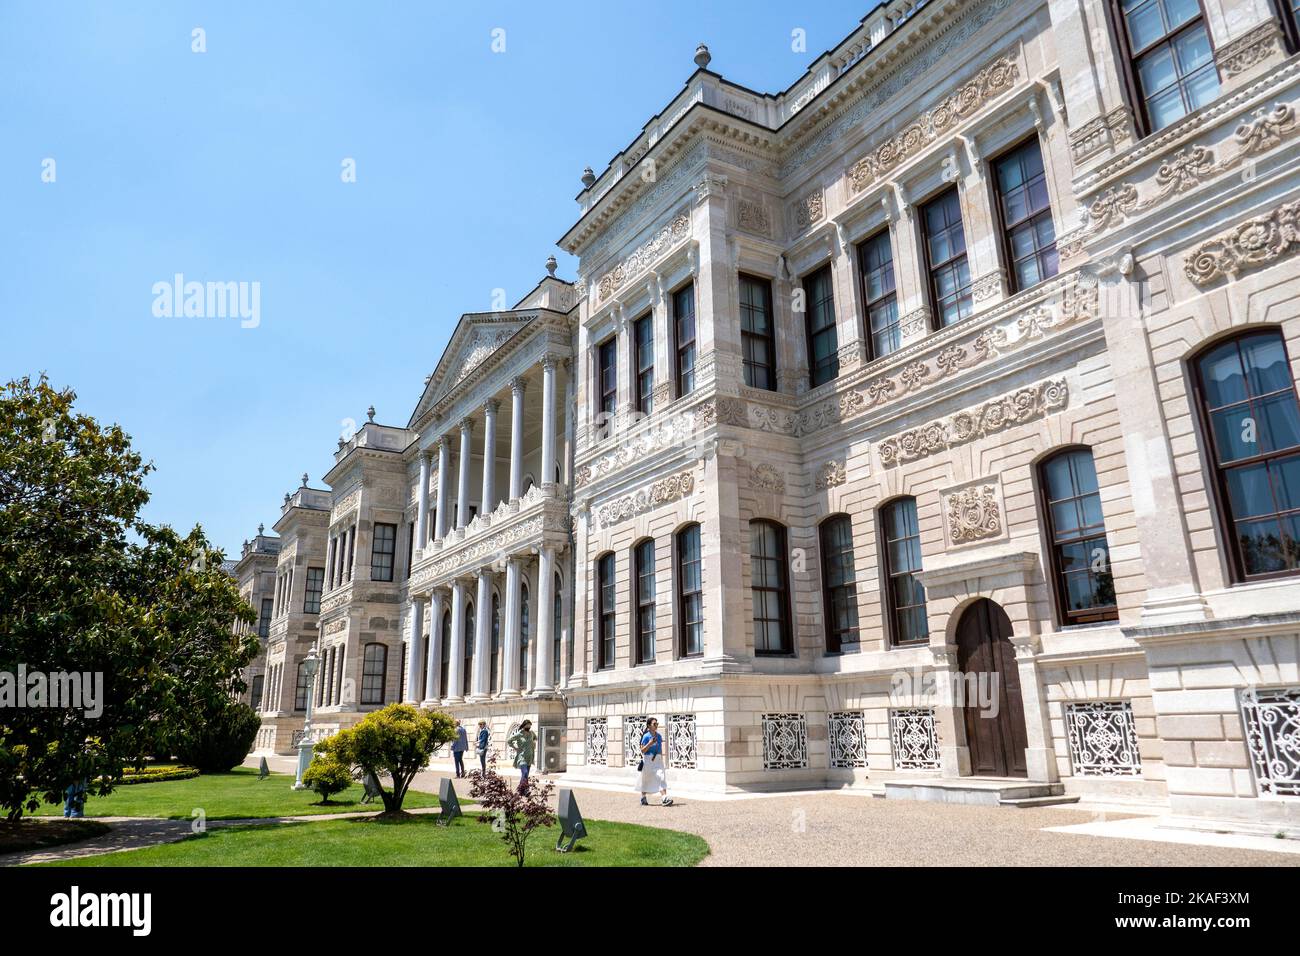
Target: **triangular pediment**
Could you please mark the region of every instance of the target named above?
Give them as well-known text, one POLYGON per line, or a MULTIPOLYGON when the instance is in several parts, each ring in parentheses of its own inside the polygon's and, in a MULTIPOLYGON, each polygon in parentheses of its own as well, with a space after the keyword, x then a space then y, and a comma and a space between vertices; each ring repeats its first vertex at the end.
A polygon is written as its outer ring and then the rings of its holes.
POLYGON ((427 410, 492 357, 499 349, 534 318, 536 313, 531 312, 524 314, 510 312, 466 314, 462 316, 411 417, 409 428, 425 414, 427 410))

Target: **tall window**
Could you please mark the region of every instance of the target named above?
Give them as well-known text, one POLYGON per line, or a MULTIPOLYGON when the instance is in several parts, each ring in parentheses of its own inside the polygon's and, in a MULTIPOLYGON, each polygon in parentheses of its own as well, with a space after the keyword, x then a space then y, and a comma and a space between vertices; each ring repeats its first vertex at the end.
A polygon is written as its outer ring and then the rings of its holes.
POLYGON ((345 673, 346 646, 342 645, 337 645, 335 649, 337 661, 337 666, 335 674, 334 703, 342 703, 343 682, 345 673))
POLYGON ((927 642, 929 637, 924 588, 915 575, 922 567, 919 527, 915 498, 900 498, 885 506, 881 512, 885 571, 887 582, 887 598, 892 640, 895 645, 901 645, 927 642))
POLYGON ((676 361, 677 397, 685 396, 695 389, 695 366, 697 349, 696 334, 695 295, 693 282, 672 293, 672 320, 676 361))
POLYGON ((254 676, 251 683, 251 706, 256 712, 261 710, 265 677, 259 674, 254 676))
MULTIPOLYGON (((412 570, 414 553, 415 539, 415 523, 408 523, 408 560, 405 569, 405 576, 408 580, 412 570)), ((430 523, 432 527, 432 521, 437 519, 431 516, 430 523)))
POLYGON ((463 693, 467 695, 471 692, 473 664, 475 631, 474 607, 473 603, 467 603, 465 611, 464 632, 464 643, 462 685, 463 693))
POLYGON ((448 697, 450 659, 452 638, 451 614, 449 610, 444 612, 442 623, 442 632, 440 670, 439 697, 448 697))
POLYGON ((382 705, 384 701, 384 688, 387 657, 387 646, 377 643, 369 643, 364 648, 361 699, 362 705, 382 705))
POLYGON ((699 524, 692 524, 680 530, 676 535, 677 583, 678 614, 681 627, 680 651, 682 656, 694 656, 703 654, 703 599, 701 545, 701 533, 699 524))
POLYGON ((1280 331, 1271 329, 1246 333, 1212 347, 1196 361, 1200 403, 1213 466, 1218 503, 1235 579, 1240 581, 1293 573, 1300 568, 1300 413, 1286 349, 1280 331))
POLYGON ((1300 0, 1276 0, 1279 14, 1287 40, 1290 51, 1295 52, 1300 49, 1300 0))
POLYGON ((329 585, 332 590, 336 583, 338 564, 337 560, 338 546, 338 538, 332 536, 329 540, 329 550, 327 562, 329 585))
POLYGON ((528 666, 528 651, 530 640, 530 597, 527 582, 522 582, 521 587, 519 661, 520 680, 524 688, 532 686, 529 679, 528 666))
POLYGON ((490 638, 490 661, 489 692, 495 694, 499 690, 500 664, 501 659, 500 620, 499 595, 493 594, 491 599, 490 638))
POLYGON ((1129 74, 1139 101, 1144 133, 1154 132, 1176 121, 1214 99, 1219 93, 1219 81, 1208 31, 1198 0, 1112 0, 1116 3, 1130 65, 1129 74))
POLYGON ((931 303, 934 310, 936 327, 942 328, 960 321, 972 313, 971 279, 968 264, 958 189, 954 186, 924 206, 922 214, 930 289, 931 303))
POLYGON ((353 572, 353 564, 356 547, 356 526, 354 525, 349 530, 347 534, 347 554, 346 577, 349 582, 352 580, 353 572))
POLYGON ((319 613, 324 579, 324 568, 318 567, 309 567, 307 571, 304 608, 304 613, 313 614, 319 613))
POLYGON ((613 336, 598 346, 597 355, 599 392, 598 412, 612 419, 617 410, 617 336, 613 336))
POLYGON ((866 321, 872 359, 881 358, 898 349, 901 344, 901 329, 899 319, 891 244, 889 230, 885 229, 865 241, 858 247, 863 299, 866 311, 866 321))
POLYGON ((1010 271, 1012 292, 1020 291, 1057 274, 1058 262, 1054 228, 1045 173, 1038 140, 1034 137, 994 162, 1004 240, 1010 271))
POLYGON ((305 711, 307 704, 308 689, 309 685, 307 675, 305 662, 299 662, 297 667, 295 687, 295 698, 294 707, 295 711, 305 711))
POLYGON ((375 581, 392 582, 394 573, 394 561, 396 537, 396 526, 392 524, 376 523, 374 529, 372 551, 372 561, 371 578, 375 581))
POLYGON ((803 280, 806 336, 810 363, 810 385, 815 387, 832 380, 839 374, 838 343, 834 309, 831 266, 828 264, 803 280))
POLYGON ((274 598, 263 598, 261 602, 261 610, 258 622, 258 635, 262 640, 266 640, 269 636, 269 627, 273 616, 274 598))
POLYGON ((654 370, 654 340, 653 315, 647 315, 635 321, 633 326, 634 360, 636 371, 636 404, 639 411, 649 416, 653 410, 654 370))
POLYGON ((759 389, 776 390, 775 340, 771 281, 741 274, 739 280, 741 330, 745 385, 759 389))
POLYGON ((1060 620, 1064 625, 1117 619, 1115 592, 1093 455, 1089 449, 1071 449, 1059 453, 1044 461, 1040 469, 1060 620))
POLYGON ((847 515, 834 515, 823 521, 819 529, 821 554, 823 566, 824 610, 826 622, 826 647, 828 652, 839 653, 844 643, 858 643, 858 618, 851 518, 847 515))
POLYGON ((640 664, 654 662, 656 580, 655 575, 655 543, 653 539, 645 539, 633 548, 634 562, 634 584, 633 605, 635 617, 634 637, 635 647, 635 663, 640 664))
POLYGON ((789 589, 785 530, 781 525, 765 520, 750 521, 751 539, 750 565, 751 573, 751 594, 756 654, 789 654, 792 650, 789 604, 789 589))
POLYGON ((613 553, 608 553, 597 559, 597 626, 598 630, 596 643, 597 657, 596 665, 598 669, 612 667, 615 661, 616 620, 615 611, 615 558, 613 553))
MULTIPOLYGON (((563 612, 562 583, 561 577, 557 572, 555 579, 553 598, 553 679, 558 687, 561 677, 561 648, 563 612)), ((545 613, 545 609, 539 609, 540 613, 545 613)))

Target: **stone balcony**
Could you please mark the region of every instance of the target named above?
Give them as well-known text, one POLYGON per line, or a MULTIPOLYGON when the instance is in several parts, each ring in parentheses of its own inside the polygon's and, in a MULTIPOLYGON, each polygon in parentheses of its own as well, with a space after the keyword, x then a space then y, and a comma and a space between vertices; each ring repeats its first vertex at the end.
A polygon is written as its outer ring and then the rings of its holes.
POLYGON ((455 529, 416 552, 408 588, 410 594, 425 594, 436 588, 447 586, 455 579, 512 554, 526 553, 545 544, 560 549, 567 544, 570 527, 570 500, 561 485, 551 483, 533 487, 519 499, 503 501, 491 512, 477 517, 464 528, 455 529))

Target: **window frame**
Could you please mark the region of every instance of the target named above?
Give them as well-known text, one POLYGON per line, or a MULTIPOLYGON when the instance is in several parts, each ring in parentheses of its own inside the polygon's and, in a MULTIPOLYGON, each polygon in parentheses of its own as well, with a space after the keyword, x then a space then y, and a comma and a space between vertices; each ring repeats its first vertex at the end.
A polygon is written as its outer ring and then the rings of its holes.
POLYGON ((375 522, 372 526, 371 581, 390 583, 395 579, 395 568, 397 525, 393 523, 375 522), (380 529, 385 529, 386 534, 381 536, 380 529), (385 563, 383 559, 386 559, 386 576, 384 576, 385 563), (386 549, 380 546, 386 544, 386 549))
POLYGON ((608 551, 596 557, 596 612, 595 670, 611 670, 615 664, 617 649, 616 606, 617 602, 616 585, 616 560, 614 552, 608 551))
POLYGON ((748 331, 745 327, 745 316, 747 307, 743 304, 743 296, 739 300, 738 310, 740 320, 739 325, 741 338, 742 380, 747 387, 770 391, 778 391, 776 337, 776 321, 774 311, 773 283, 771 279, 744 272, 738 272, 738 291, 742 291, 747 283, 762 290, 762 304, 767 320, 767 334, 748 331), (766 345, 769 362, 765 365, 751 361, 746 357, 745 344, 750 339, 761 341, 766 345), (770 384, 766 386, 756 385, 751 381, 750 366, 766 369, 770 384))
MULTIPOLYGON (((1039 512, 1047 542, 1048 561, 1052 574, 1052 588, 1058 627, 1118 621, 1118 603, 1072 613, 1068 606, 1068 591, 1057 545, 1097 539, 1097 534, 1075 534, 1073 538, 1059 539, 1052 505, 1067 500, 1077 500, 1085 496, 1076 494, 1070 499, 1052 499, 1047 476, 1047 466, 1060 458, 1086 452, 1093 461, 1094 475, 1096 471, 1092 447, 1085 445, 1075 444, 1054 449, 1039 460, 1035 468, 1039 512)), ((1107 558, 1113 583, 1114 578, 1113 561, 1103 513, 1101 535, 1106 542, 1107 558)), ((1100 505, 1100 480, 1098 479, 1098 496, 1100 505)))
POLYGON ((632 546, 632 594, 631 609, 632 615, 633 665, 654 664, 655 654, 657 579, 656 570, 655 538, 643 538, 632 546), (648 575, 650 582, 650 593, 647 597, 641 580, 648 575), (644 629, 644 618, 648 609, 649 615, 649 630, 644 629), (649 568, 643 565, 647 548, 649 568), (649 649, 647 654, 645 644, 648 638, 649 649))
MULTIPOLYGON (((1002 150, 990 163, 994 213, 999 235, 999 245, 1007 277, 1008 297, 1032 288, 1060 274, 1059 254, 1055 211, 1051 201, 1050 178, 1041 139, 1036 130, 1002 150), (1048 191, 1048 202, 1046 208, 1033 213, 1014 226, 1007 223, 1003 206, 1003 193, 998 172, 999 164, 1007 160, 1031 143, 1037 144, 1045 186, 1048 191), (1051 249, 1057 253, 1056 272, 1049 276, 1044 276, 1035 283, 1021 287, 1015 268, 1016 260, 1011 242, 1013 229, 1032 224, 1036 219, 1045 214, 1052 224, 1053 234, 1051 249)), ((1045 249, 1035 248, 1035 258, 1042 255, 1045 249)))
POLYGON ((309 567, 306 570, 303 614, 319 614, 321 601, 323 594, 325 569, 321 567, 309 567), (317 572, 319 576, 316 580, 316 585, 313 589, 313 572, 317 572))
POLYGON ((866 343, 868 361, 879 359, 895 353, 903 348, 901 324, 902 317, 898 305, 898 287, 893 250, 893 235, 890 226, 886 224, 855 244, 859 286, 862 304, 862 335, 866 343), (887 295, 871 300, 868 290, 868 273, 876 270, 867 268, 865 261, 868 246, 878 243, 882 238, 889 251, 889 269, 891 277, 892 289, 887 295), (899 344, 896 349, 882 353, 877 349, 871 322, 872 308, 893 299, 894 320, 889 326, 899 328, 899 344))
POLYGON ((380 642, 369 642, 364 645, 362 658, 363 662, 359 706, 383 706, 386 701, 386 679, 388 651, 388 646, 380 642), (375 647, 380 650, 378 674, 372 671, 372 651, 375 647), (373 699, 373 684, 368 683, 378 679, 378 699, 373 699))
MULTIPOLYGON (((890 555, 889 544, 906 538, 889 538, 887 511, 907 503, 911 504, 916 522, 916 535, 906 535, 907 540, 915 536, 918 553, 920 551, 921 533, 918 502, 914 496, 900 495, 881 503, 877 510, 879 560, 885 592, 884 606, 887 618, 886 627, 890 648, 905 648, 926 646, 929 642, 928 597, 919 605, 897 606, 893 579, 907 575, 912 576, 924 567, 923 559, 921 568, 895 571, 890 555), (924 637, 900 640, 899 614, 903 611, 910 610, 920 606, 926 623, 924 637)), ((918 580, 917 586, 924 587, 918 580)))
POLYGON ((974 280, 970 267, 970 249, 966 235, 965 211, 962 207, 962 191, 959 183, 953 183, 935 193, 918 206, 917 215, 925 268, 925 280, 930 313, 930 330, 934 332, 957 326, 974 316, 974 300, 973 296, 974 280), (940 263, 935 263, 931 256, 931 235, 927 214, 929 209, 946 200, 950 196, 955 196, 963 248, 959 255, 952 256, 940 263), (942 313, 936 275, 939 271, 953 266, 960 259, 965 259, 967 280, 966 293, 958 299, 970 299, 970 312, 947 325, 942 324, 942 313))
POLYGON ((674 599, 677 615, 677 641, 678 657, 684 659, 702 657, 705 651, 704 628, 704 595, 702 537, 702 526, 695 521, 678 529, 673 535, 674 572, 673 581, 674 599), (686 590, 684 583, 684 571, 688 562, 698 565, 699 589, 686 590), (695 556, 689 561, 683 560, 683 548, 690 534, 695 536, 695 556), (688 628, 698 628, 699 638, 699 650, 691 650, 688 641, 688 628), (691 612, 693 601, 698 601, 698 621, 693 618, 691 612))
POLYGON ((803 321, 808 361, 809 388, 813 389, 838 379, 840 370, 837 314, 835 310, 834 279, 833 263, 828 261, 804 275, 799 282, 804 294, 804 310, 803 321), (813 293, 809 286, 825 275, 828 295, 818 301, 829 302, 830 323, 815 331, 812 326, 814 311, 813 293), (825 379, 818 381, 818 367, 814 345, 816 337, 829 332, 833 337, 835 345, 825 367, 832 371, 825 379))
MULTIPOLYGON (((1191 29, 1195 22, 1202 23, 1210 50, 1210 61, 1219 83, 1219 96, 1223 93, 1223 78, 1217 65, 1217 50, 1203 1, 1197 0, 1199 17, 1182 25, 1139 51, 1133 48, 1123 7, 1123 0, 1109 0, 1106 4, 1112 41, 1119 56, 1120 72, 1137 129, 1138 140, 1143 139, 1186 119, 1194 110, 1162 127, 1155 128, 1151 122, 1137 67, 1137 59, 1164 43, 1171 43, 1174 37, 1191 29)), ((1177 83, 1182 83, 1183 77, 1179 77, 1177 83)))
MULTIPOLYGON (((776 593, 778 602, 778 618, 774 620, 780 627, 780 647, 776 649, 758 647, 758 619, 754 618, 754 652, 756 656, 769 657, 789 657, 795 654, 794 639, 790 609, 790 577, 787 557, 789 553, 787 531, 784 525, 772 519, 759 518, 749 521, 750 537, 750 550, 749 561, 750 569, 751 617, 753 613, 753 596, 755 592, 776 593), (761 555, 758 560, 773 561, 778 573, 778 586, 756 585, 753 570, 756 558, 753 549, 754 531, 756 527, 772 529, 775 533, 776 555, 761 555)), ((773 619, 761 618, 765 623, 773 619)))
POLYGON ((634 399, 638 411, 647 416, 653 413, 655 361, 653 312, 648 312, 632 322, 633 364, 635 395, 634 399), (649 329, 648 343, 642 341, 644 329, 649 329), (644 364, 645 354, 648 345, 649 361, 648 367, 644 364), (644 380, 648 373, 649 378, 648 387, 644 380))
POLYGON ((596 345, 596 387, 595 392, 597 416, 604 415, 610 421, 617 415, 618 395, 618 334, 614 333, 596 345), (608 388, 606 386, 606 372, 612 380, 608 388), (606 358, 607 354, 613 358, 607 365, 606 358))
POLYGON ((861 643, 861 621, 858 606, 857 582, 858 577, 854 547, 852 516, 843 511, 825 516, 818 525, 818 552, 821 574, 823 609, 823 639, 827 654, 841 654, 845 643, 861 643), (832 585, 829 580, 830 563, 827 556, 831 552, 829 537, 832 526, 842 522, 848 527, 848 542, 847 553, 853 561, 853 579, 849 582, 832 585), (835 606, 835 592, 846 588, 852 599, 851 605, 854 609, 855 627, 843 631, 832 625, 836 618, 832 612, 835 606), (845 634, 857 634, 857 641, 844 641, 845 634))
POLYGON ((682 398, 694 392, 697 386, 696 371, 699 356, 698 311, 694 279, 691 278, 669 294, 669 326, 672 339, 674 393, 676 398, 682 398), (688 292, 691 306, 689 314, 692 329, 690 340, 682 341, 679 325, 682 316, 679 312, 679 299, 688 292), (686 388, 684 384, 683 354, 689 350, 690 357, 689 372, 690 387, 686 388))

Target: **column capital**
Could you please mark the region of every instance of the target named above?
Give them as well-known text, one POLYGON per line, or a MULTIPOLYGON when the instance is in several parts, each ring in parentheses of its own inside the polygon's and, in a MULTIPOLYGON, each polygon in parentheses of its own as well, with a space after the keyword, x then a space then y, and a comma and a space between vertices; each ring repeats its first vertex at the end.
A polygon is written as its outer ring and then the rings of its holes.
POLYGON ((490 398, 485 402, 483 407, 485 414, 496 415, 500 408, 501 402, 494 398, 490 398))
POLYGON ((451 434, 445 433, 438 438, 436 443, 438 451, 450 450, 452 442, 451 434))
POLYGON ((471 433, 473 432, 475 422, 472 418, 466 417, 461 420, 459 424, 459 428, 462 434, 471 433))
POLYGON ((526 382, 523 376, 517 376, 511 380, 510 384, 512 395, 523 395, 526 390, 526 382))
POLYGON ((560 354, 548 352, 542 355, 540 364, 544 370, 554 372, 555 369, 561 358, 560 354))

